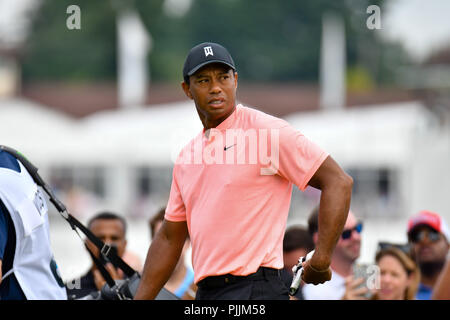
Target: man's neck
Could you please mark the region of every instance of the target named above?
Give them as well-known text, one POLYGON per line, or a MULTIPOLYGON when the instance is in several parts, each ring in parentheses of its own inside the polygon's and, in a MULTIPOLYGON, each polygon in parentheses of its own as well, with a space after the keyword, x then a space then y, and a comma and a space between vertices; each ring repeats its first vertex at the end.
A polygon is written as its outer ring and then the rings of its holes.
POLYGON ((206 131, 212 128, 216 128, 223 120, 219 121, 215 120, 210 120, 204 119, 206 120, 202 120, 202 123, 205 130, 206 131))
POLYGON ((353 274, 353 262, 336 258, 333 258, 330 266, 332 270, 341 276, 345 278, 353 274))
POLYGON ((231 116, 236 109, 236 107, 232 109, 232 111, 228 114, 223 116, 223 117, 216 119, 212 119, 208 118, 204 115, 199 112, 198 113, 201 121, 205 130, 205 131, 212 128, 216 128, 218 126, 230 116, 231 116))
POLYGON ((441 262, 427 263, 418 264, 421 271, 421 283, 429 287, 433 288, 437 280, 444 265, 445 261, 441 262))
POLYGON ((421 283, 426 286, 432 288, 433 288, 437 281, 439 275, 436 275, 431 277, 427 277, 423 275, 422 275, 421 279, 421 283))

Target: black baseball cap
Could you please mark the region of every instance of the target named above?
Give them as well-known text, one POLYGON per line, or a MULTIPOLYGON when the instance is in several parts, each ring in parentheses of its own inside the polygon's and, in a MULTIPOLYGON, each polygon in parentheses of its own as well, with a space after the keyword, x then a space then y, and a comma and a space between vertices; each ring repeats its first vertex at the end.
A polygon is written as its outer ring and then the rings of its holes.
POLYGON ((192 48, 186 58, 183 69, 183 77, 185 82, 188 82, 189 76, 193 75, 197 71, 202 67, 208 64, 213 63, 221 63, 226 65, 230 67, 235 71, 236 71, 235 65, 233 60, 226 48, 219 44, 210 42, 206 42, 199 44, 192 48))

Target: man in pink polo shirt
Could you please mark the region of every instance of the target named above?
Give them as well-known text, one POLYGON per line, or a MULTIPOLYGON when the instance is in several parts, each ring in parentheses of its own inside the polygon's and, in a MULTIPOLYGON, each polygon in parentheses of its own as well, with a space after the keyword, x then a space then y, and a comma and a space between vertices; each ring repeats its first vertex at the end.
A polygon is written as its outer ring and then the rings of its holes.
POLYGON ((293 183, 303 191, 309 185, 321 190, 318 243, 314 254, 310 260, 304 263, 303 280, 308 283, 319 284, 331 279, 330 262, 332 253, 345 223, 349 209, 353 181, 330 156, 283 120, 241 105, 236 105, 237 74, 233 59, 224 47, 215 43, 202 43, 191 49, 184 64, 182 88, 187 96, 195 101, 196 109, 204 128, 180 153, 174 167, 172 185, 163 225, 150 246, 141 282, 134 299, 153 299, 164 285, 174 269, 188 232, 192 243, 192 262, 198 289, 196 299, 289 299, 288 290, 280 278, 280 271, 283 267, 282 243, 289 210, 293 183))

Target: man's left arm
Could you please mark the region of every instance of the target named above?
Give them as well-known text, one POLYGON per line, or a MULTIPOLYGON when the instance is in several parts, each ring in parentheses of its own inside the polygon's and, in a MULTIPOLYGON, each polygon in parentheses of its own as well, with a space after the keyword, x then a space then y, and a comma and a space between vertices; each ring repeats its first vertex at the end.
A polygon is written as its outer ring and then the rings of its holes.
POLYGON ((304 263, 304 272, 302 277, 305 282, 316 284, 322 283, 331 279, 331 272, 330 267, 332 254, 342 232, 349 212, 353 180, 349 175, 345 173, 332 157, 328 156, 321 165, 309 181, 308 185, 321 190, 319 210, 319 221, 318 240, 314 254, 310 260, 304 263))
POLYGON ((270 142, 278 144, 279 155, 275 153, 275 161, 278 165, 278 174, 298 186, 300 190, 304 191, 308 185, 321 190, 321 195, 319 209, 319 236, 314 255, 306 264, 302 278, 308 283, 319 284, 331 279, 331 272, 330 267, 332 253, 341 234, 349 211, 353 179, 345 173, 332 157, 317 145, 291 126, 282 121, 278 129, 279 139, 270 142))

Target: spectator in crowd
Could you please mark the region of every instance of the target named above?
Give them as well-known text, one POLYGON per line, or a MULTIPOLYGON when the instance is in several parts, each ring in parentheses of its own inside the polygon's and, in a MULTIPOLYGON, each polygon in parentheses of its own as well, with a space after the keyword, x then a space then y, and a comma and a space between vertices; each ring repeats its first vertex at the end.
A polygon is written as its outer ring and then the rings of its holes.
MULTIPOLYGON (((164 286, 166 289, 173 293, 179 298, 183 300, 194 300, 195 298, 197 288, 194 282, 194 273, 192 269, 186 265, 185 261, 187 252, 190 246, 189 237, 186 241, 181 253, 180 258, 171 276, 164 286)), ((152 240, 160 228, 163 222, 166 208, 165 207, 161 209, 151 218, 149 223, 150 227, 152 240)))
POLYGON ((380 279, 379 283, 380 287, 373 296, 373 300, 414 300, 416 295, 420 279, 420 272, 416 264, 409 256, 399 249, 394 247, 388 247, 377 252, 375 260, 380 272, 380 279))
MULTIPOLYGON (((304 226, 295 225, 288 228, 285 232, 283 243, 283 255, 284 267, 281 272, 281 276, 283 281, 287 287, 290 287, 293 277, 292 267, 298 263, 298 259, 314 249, 314 243, 308 231, 304 226)), ((302 282, 297 292, 294 297, 299 300, 304 300, 302 292, 302 282)))
MULTIPOLYGON (((126 254, 126 244, 127 246, 126 233, 127 225, 124 218, 114 213, 108 212, 102 212, 90 219, 87 227, 92 233, 105 243, 116 249, 119 256, 134 269, 139 270, 143 267, 138 257, 131 253, 126 254)), ((72 280, 66 283, 66 288, 69 299, 79 299, 93 292, 101 289, 106 282, 94 262, 88 272, 79 279, 72 280)), ((122 270, 117 269, 108 262, 105 267, 108 272, 114 280, 123 279, 124 277, 122 270)), ((92 253, 94 257, 102 261, 103 260, 97 247, 87 240, 86 245, 92 253)))
POLYGON ((433 289, 445 264, 447 255, 449 250, 449 245, 450 233, 447 225, 441 216, 436 213, 424 210, 420 212, 415 216, 409 219, 407 232, 408 238, 412 248, 412 255, 420 269, 421 277, 421 281, 416 298, 420 300, 427 300, 431 299, 433 289))
MULTIPOLYGON (((306 300, 338 300, 343 299, 347 300, 362 299, 366 299, 365 295, 368 291, 366 287, 360 288, 363 279, 353 278, 353 265, 360 255, 362 222, 357 219, 351 210, 349 213, 341 236, 336 246, 332 256, 331 263, 332 276, 331 280, 323 284, 318 285, 306 284, 303 288, 303 295, 306 300)), ((311 214, 308 220, 308 230, 315 244, 318 240, 318 230, 319 212, 317 206, 311 214)))
POLYGON ((447 261, 443 271, 441 273, 437 281, 433 291, 432 298, 434 300, 450 300, 450 259, 447 259, 447 261))

